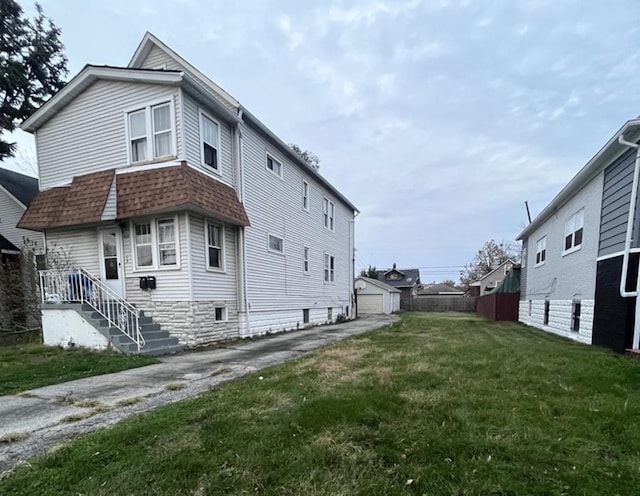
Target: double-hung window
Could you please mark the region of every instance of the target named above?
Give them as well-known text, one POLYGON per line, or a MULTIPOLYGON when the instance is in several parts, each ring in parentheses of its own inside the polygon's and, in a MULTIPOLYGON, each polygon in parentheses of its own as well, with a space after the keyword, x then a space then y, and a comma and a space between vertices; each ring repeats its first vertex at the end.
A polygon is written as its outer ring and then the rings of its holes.
POLYGON ((335 282, 335 257, 327 254, 324 254, 324 282, 335 282))
POLYGON ((570 217, 565 224, 564 239, 564 252, 566 253, 578 250, 581 246, 583 238, 584 218, 584 209, 581 209, 570 217))
POLYGON ((128 113, 129 153, 131 163, 143 162, 174 155, 174 129, 171 102, 165 102, 160 104, 145 107, 128 113))
POLYGON ((216 171, 219 171, 219 157, 219 125, 213 120, 201 112, 200 126, 202 151, 202 158, 203 164, 212 168, 216 171))
POLYGON ((148 268, 147 269, 157 268, 178 267, 179 255, 177 233, 177 219, 173 218, 162 218, 155 221, 148 221, 132 223, 133 239, 135 262, 136 269, 148 268))
POLYGON ((303 273, 305 274, 309 274, 310 268, 310 251, 309 247, 304 246, 303 249, 303 273))
POLYGON ((307 181, 303 181, 302 196, 302 205, 304 210, 308 212, 309 210, 309 184, 307 181))
POLYGON ((536 251, 535 266, 541 265, 545 262, 546 258, 546 236, 537 241, 536 246, 536 251))
POLYGON ((325 228, 334 231, 335 227, 335 206, 332 201, 325 197, 323 200, 323 224, 325 228))
POLYGON ((210 269, 223 269, 223 241, 222 243, 223 230, 222 226, 214 223, 207 223, 207 267, 210 269))

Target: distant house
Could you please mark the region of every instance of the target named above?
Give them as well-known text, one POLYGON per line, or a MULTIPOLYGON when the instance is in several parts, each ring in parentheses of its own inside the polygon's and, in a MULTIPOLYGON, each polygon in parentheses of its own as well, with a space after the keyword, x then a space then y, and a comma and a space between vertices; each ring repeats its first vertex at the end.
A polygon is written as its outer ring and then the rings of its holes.
POLYGON ((424 284, 421 289, 418 290, 418 296, 464 296, 464 291, 460 289, 446 284, 441 284, 432 283, 428 284, 424 284))
POLYGON ((400 310, 400 301, 401 291, 378 280, 365 277, 358 277, 355 281, 355 287, 357 295, 357 311, 359 315, 366 314, 389 314, 400 310))
POLYGON ((42 235, 34 231, 18 228, 17 224, 34 197, 38 192, 38 179, 6 169, 0 168, 0 237, 5 239, 0 242, 0 251, 4 254, 18 254, 26 238, 41 245, 42 241, 42 235))
POLYGON ((498 267, 481 278, 475 283, 470 286, 479 285, 479 291, 477 296, 483 296, 488 292, 496 288, 500 284, 507 274, 516 264, 513 260, 509 259, 502 263, 498 267))
POLYGON ((376 270, 376 279, 390 286, 401 290, 401 300, 409 300, 417 296, 420 283, 420 278, 419 269, 397 269, 395 262, 392 268, 387 270, 376 270))

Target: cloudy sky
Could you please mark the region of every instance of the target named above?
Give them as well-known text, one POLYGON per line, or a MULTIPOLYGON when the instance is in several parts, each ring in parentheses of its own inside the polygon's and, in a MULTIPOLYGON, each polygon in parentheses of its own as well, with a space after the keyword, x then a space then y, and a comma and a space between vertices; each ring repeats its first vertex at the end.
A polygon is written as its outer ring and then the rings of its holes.
MULTIPOLYGON (((423 282, 458 277, 458 271, 487 239, 513 240, 526 223, 525 199, 535 216, 625 121, 640 114, 640 10, 637 0, 491 0, 300 1, 296 0, 211 1, 111 0, 107 2, 40 0, 46 13, 61 27, 72 76, 86 63, 126 65, 146 30, 151 31, 244 104, 284 140, 314 151, 321 159, 321 172, 358 207, 356 267, 420 267, 423 282)), ((32 145, 29 137, 19 136, 23 158, 8 165, 20 168, 32 145)), ((21 1, 28 13, 34 9, 21 1)))

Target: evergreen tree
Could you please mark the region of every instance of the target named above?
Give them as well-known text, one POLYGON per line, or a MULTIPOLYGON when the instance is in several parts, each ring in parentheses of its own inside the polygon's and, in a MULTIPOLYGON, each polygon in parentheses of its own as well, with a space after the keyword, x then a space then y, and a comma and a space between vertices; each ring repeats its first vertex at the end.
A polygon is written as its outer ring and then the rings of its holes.
POLYGON ((67 74, 67 59, 64 53, 64 47, 60 39, 61 31, 51 20, 45 16, 41 6, 36 3, 36 17, 32 20, 25 17, 19 4, 13 0, 0 0, 0 161, 16 154, 16 144, 4 140, 3 133, 14 131, 23 119, 27 118, 53 95, 65 85, 64 78, 67 74))

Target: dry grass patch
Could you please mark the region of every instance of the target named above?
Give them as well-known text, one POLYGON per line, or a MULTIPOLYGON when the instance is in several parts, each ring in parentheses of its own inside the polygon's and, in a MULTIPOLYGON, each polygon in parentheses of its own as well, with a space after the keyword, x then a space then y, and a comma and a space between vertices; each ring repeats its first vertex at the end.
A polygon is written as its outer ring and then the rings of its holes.
POLYGON ((181 383, 175 382, 177 383, 170 383, 166 385, 165 384, 165 389, 169 391, 177 391, 185 389, 188 385, 185 383, 181 383))
POLYGON ((305 361, 301 368, 304 370, 314 370, 326 375, 335 374, 351 368, 363 359, 370 351, 369 347, 341 346, 336 346, 321 353, 317 354, 305 361))
POLYGON ((116 402, 115 406, 118 407, 122 407, 131 406, 138 403, 142 401, 142 398, 141 398, 137 396, 136 397, 132 397, 123 399, 116 402))
POLYGON ((30 434, 25 432, 10 432, 1 436, 0 437, 0 444, 9 444, 22 441, 28 439, 30 436, 30 434))
POLYGON ((80 400, 76 400, 72 402, 73 406, 75 406, 81 408, 94 408, 103 407, 104 405, 103 403, 98 400, 94 399, 84 399, 80 400))

